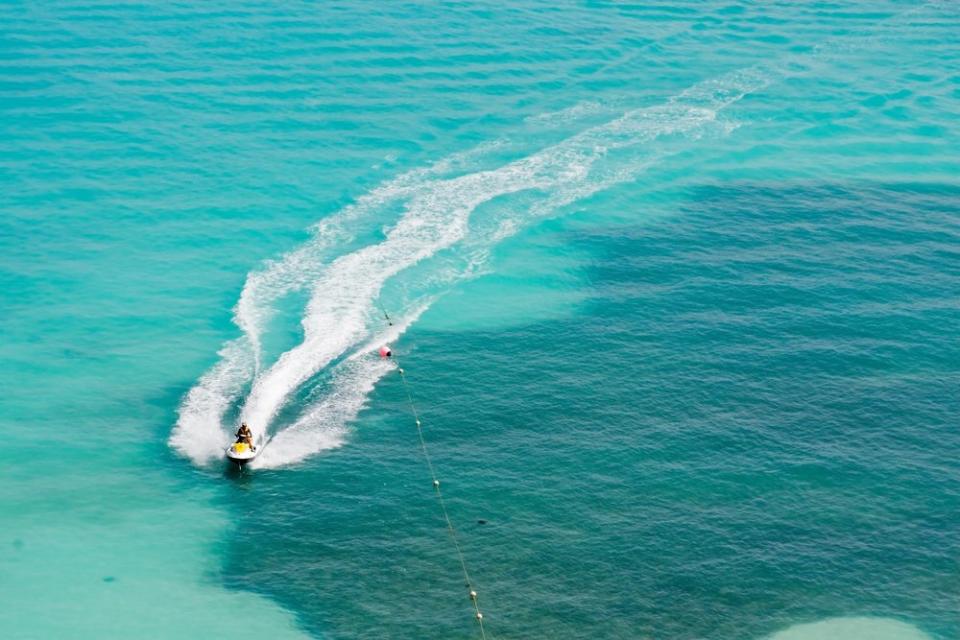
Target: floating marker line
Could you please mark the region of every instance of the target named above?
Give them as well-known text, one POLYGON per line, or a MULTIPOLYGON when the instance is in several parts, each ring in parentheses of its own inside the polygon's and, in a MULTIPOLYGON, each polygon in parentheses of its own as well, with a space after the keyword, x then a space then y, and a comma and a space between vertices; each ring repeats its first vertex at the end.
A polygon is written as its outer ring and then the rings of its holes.
MULTIPOLYGON (((441 484, 438 478, 424 437, 421 420, 414 401, 410 384, 406 377, 406 373, 398 359, 394 358, 401 378, 411 413, 414 419, 421 451, 426 462, 436 496, 451 539, 455 548, 469 596, 474 608, 481 639, 486 640, 486 636, 483 621, 483 615, 479 608, 478 595, 471 580, 457 531, 454 526, 449 514, 441 489, 441 484)), ((388 324, 392 327, 393 323, 384 306, 378 299, 378 304, 388 324)))

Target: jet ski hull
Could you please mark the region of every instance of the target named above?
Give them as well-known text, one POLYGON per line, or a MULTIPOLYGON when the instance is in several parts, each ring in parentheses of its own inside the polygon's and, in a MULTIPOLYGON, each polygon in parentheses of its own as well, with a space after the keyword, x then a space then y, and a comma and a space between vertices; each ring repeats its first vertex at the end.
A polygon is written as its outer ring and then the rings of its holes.
POLYGON ((248 463, 257 457, 260 448, 252 449, 244 443, 235 443, 226 449, 226 455, 229 460, 236 465, 241 466, 248 463))

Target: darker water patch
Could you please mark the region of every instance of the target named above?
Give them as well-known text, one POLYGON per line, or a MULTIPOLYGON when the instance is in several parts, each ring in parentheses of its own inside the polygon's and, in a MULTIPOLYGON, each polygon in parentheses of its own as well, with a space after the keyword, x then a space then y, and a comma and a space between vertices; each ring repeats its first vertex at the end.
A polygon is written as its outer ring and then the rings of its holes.
MULTIPOLYGON (((448 333, 413 329, 401 341, 433 458, 454 523, 477 523, 459 531, 489 627, 499 636, 569 638, 761 638, 792 623, 842 615, 894 615, 944 639, 960 633, 952 607, 955 600, 960 498, 956 493, 960 367, 960 321, 955 304, 960 268, 950 252, 960 239, 960 191, 943 185, 739 185, 693 189, 674 217, 637 227, 556 231, 591 259, 589 302, 577 317, 502 330, 448 333)), ((224 544, 226 585, 267 595, 295 613, 306 631, 341 638, 449 638, 471 634, 472 609, 410 425, 400 381, 390 375, 377 386, 345 445, 288 470, 255 473, 227 496, 238 528, 224 544)))

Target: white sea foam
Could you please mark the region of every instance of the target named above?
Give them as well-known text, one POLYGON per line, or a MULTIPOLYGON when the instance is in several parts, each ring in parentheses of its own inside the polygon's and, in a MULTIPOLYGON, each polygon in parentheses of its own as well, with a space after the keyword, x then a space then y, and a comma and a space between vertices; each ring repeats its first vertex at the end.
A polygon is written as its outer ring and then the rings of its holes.
POLYGON ((263 269, 252 272, 248 275, 234 312, 234 322, 246 335, 254 355, 256 371, 260 372, 262 354, 261 337, 278 301, 293 292, 300 291, 317 280, 325 266, 329 250, 352 239, 354 228, 366 217, 376 213, 392 202, 408 197, 419 187, 443 175, 461 170, 472 160, 496 147, 497 142, 492 142, 441 160, 428 167, 409 171, 379 186, 333 216, 316 224, 313 229, 313 236, 306 244, 276 260, 268 261, 263 269))
MULTIPOLYGON (((441 160, 428 167, 409 171, 379 186, 333 216, 315 225, 313 237, 302 246, 276 260, 268 261, 263 268, 249 273, 234 311, 234 323, 244 332, 242 337, 227 343, 219 353, 220 361, 204 375, 190 391, 179 408, 179 418, 170 439, 171 446, 197 464, 204 464, 221 456, 230 439, 230 433, 223 422, 228 411, 262 368, 262 336, 279 300, 306 287, 317 280, 325 267, 328 254, 337 244, 352 239, 351 230, 370 214, 374 214, 395 200, 407 197, 419 186, 452 172, 463 171, 474 159, 495 149, 499 142, 491 142, 441 160)), ((265 433, 262 429, 257 431, 258 440, 263 440, 265 433)))
POLYGON ((338 366, 333 378, 331 390, 316 404, 311 407, 292 425, 280 431, 266 444, 262 453, 251 465, 255 468, 274 468, 294 464, 320 451, 338 447, 343 443, 346 435, 346 425, 353 420, 363 407, 369 394, 378 380, 393 368, 392 362, 379 359, 373 354, 367 354, 364 358, 345 362, 338 366))
POLYGON ((320 451, 341 446, 346 436, 346 425, 356 418, 377 381, 395 368, 394 361, 380 358, 376 352, 381 345, 392 343, 429 307, 429 301, 421 304, 411 313, 379 333, 335 367, 329 389, 319 402, 311 406, 290 426, 282 430, 271 439, 253 465, 254 468, 273 468, 294 464, 320 451))
MULTIPOLYGON (((482 147, 390 181, 317 226, 312 241, 249 276, 235 311, 235 321, 245 336, 223 350, 222 359, 185 398, 171 443, 199 464, 219 455, 228 438, 221 422, 246 385, 252 385, 240 414, 262 440, 268 431, 277 432, 262 456, 262 466, 281 466, 340 443, 346 423, 354 418, 385 366, 376 359, 349 358, 334 370, 332 390, 286 429, 272 428, 275 418, 294 393, 335 360, 358 349, 373 336, 378 322, 374 309, 382 287, 389 279, 445 250, 460 246, 468 265, 475 270, 494 243, 563 206, 636 175, 665 152, 652 141, 668 137, 689 140, 714 121, 719 110, 769 83, 769 75, 754 68, 696 85, 659 106, 632 110, 609 122, 585 130, 558 143, 498 167, 470 171, 471 165, 490 149, 482 147), (303 341, 267 366, 262 366, 262 336, 278 300, 294 291, 309 289, 310 297, 302 321, 303 341), (334 246, 349 239, 356 221, 402 203, 404 212, 382 241, 330 259, 334 246), (493 224, 471 232, 470 217, 481 205, 524 192, 533 200, 525 207, 505 207, 493 224)), ((465 276, 463 269, 443 273, 447 282, 465 276)))
POLYGON ((188 456, 197 464, 206 464, 212 459, 220 456, 229 442, 229 435, 222 426, 224 417, 230 406, 240 395, 253 373, 254 363, 248 341, 244 337, 229 342, 219 351, 220 361, 207 372, 189 392, 180 409, 180 416, 171 436, 170 443, 175 449, 188 456))
POLYGON ((531 124, 555 126, 559 124, 565 125, 577 120, 584 118, 598 115, 604 110, 604 106, 600 103, 595 101, 583 101, 568 107, 554 111, 547 112, 530 116, 524 119, 526 123, 531 124))

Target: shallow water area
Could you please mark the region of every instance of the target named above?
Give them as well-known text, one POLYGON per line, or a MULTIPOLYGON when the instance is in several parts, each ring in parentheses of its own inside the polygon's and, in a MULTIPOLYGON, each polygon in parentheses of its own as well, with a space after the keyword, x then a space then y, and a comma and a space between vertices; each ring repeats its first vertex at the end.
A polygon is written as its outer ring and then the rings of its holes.
POLYGON ((930 637, 910 625, 897 620, 878 618, 838 618, 818 622, 798 625, 772 635, 770 640, 806 640, 810 639, 825 640, 926 640, 930 637))
POLYGON ((15 538, 3 564, 4 577, 0 584, 0 596, 5 604, 0 623, 12 638, 53 637, 95 638, 114 637, 252 637, 307 638, 297 627, 294 616, 251 593, 224 591, 213 577, 221 570, 210 558, 217 545, 210 543, 231 527, 220 510, 211 505, 195 504, 174 492, 143 492, 127 501, 116 501, 110 508, 84 518, 56 506, 56 514, 43 517, 51 524, 13 527, 6 531, 15 538))

